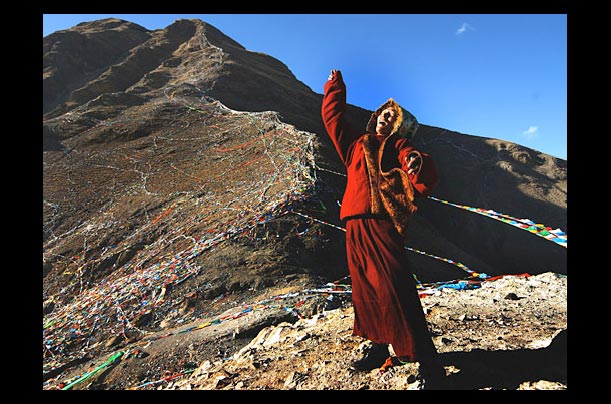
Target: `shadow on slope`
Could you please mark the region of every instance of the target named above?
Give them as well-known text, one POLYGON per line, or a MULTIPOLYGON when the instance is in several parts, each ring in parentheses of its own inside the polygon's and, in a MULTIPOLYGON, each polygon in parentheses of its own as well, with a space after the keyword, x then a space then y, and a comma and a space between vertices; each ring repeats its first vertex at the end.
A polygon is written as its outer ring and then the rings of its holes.
POLYGON ((453 365, 460 369, 459 373, 450 376, 452 388, 456 390, 475 390, 490 387, 494 389, 506 389, 515 390, 522 383, 526 381, 537 381, 542 380, 566 383, 567 377, 567 330, 563 330, 556 336, 548 347, 540 349, 524 349, 509 351, 487 351, 479 349, 468 352, 454 352, 441 354, 441 359, 444 365, 453 365))

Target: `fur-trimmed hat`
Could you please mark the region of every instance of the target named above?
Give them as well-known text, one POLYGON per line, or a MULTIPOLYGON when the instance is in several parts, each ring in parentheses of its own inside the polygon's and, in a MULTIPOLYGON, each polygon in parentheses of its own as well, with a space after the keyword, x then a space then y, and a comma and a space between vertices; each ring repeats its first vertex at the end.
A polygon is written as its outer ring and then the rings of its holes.
POLYGON ((400 106, 393 98, 391 98, 380 106, 371 116, 366 127, 367 132, 372 133, 376 133, 377 118, 381 113, 384 110, 389 107, 395 108, 396 114, 396 120, 393 126, 393 129, 390 134, 397 134, 397 136, 406 138, 411 141, 413 138, 419 126, 418 122, 414 115, 400 106))

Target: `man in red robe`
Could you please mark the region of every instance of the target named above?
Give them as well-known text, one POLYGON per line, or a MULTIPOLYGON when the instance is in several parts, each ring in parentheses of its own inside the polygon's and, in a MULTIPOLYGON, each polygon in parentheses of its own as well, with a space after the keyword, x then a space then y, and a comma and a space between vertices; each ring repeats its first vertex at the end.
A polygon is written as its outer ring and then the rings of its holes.
POLYGON ((429 332, 414 278, 410 270, 405 243, 409 221, 417 208, 413 203, 414 198, 429 195, 438 182, 438 172, 432 159, 428 154, 415 149, 411 141, 418 127, 416 118, 391 98, 372 114, 365 131, 355 129, 345 120, 346 102, 346 87, 339 70, 332 70, 324 87, 322 118, 327 131, 347 172, 347 183, 341 206, 340 217, 346 223, 346 239, 347 261, 352 283, 352 299, 354 311, 354 323, 353 334, 371 341, 371 350, 354 364, 357 369, 367 371, 382 366, 389 357, 388 344, 390 344, 399 362, 419 362, 422 372, 431 380, 445 377, 445 372, 429 332))

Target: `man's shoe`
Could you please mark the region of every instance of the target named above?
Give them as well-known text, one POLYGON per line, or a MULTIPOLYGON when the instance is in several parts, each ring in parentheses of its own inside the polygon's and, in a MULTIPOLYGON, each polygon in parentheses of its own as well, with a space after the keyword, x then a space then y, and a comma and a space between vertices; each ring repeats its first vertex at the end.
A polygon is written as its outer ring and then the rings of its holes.
POLYGON ((388 346, 385 344, 377 344, 367 341, 359 346, 357 349, 357 357, 353 364, 354 368, 359 371, 370 371, 376 368, 380 368, 389 356, 388 346))

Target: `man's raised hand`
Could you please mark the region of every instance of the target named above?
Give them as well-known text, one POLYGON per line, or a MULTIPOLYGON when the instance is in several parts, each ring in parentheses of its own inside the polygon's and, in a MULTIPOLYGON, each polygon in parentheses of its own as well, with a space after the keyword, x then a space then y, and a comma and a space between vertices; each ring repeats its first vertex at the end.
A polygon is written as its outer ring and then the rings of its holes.
POLYGON ((328 80, 333 80, 338 74, 342 74, 336 69, 332 69, 331 72, 328 77, 328 80))

